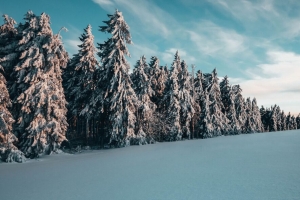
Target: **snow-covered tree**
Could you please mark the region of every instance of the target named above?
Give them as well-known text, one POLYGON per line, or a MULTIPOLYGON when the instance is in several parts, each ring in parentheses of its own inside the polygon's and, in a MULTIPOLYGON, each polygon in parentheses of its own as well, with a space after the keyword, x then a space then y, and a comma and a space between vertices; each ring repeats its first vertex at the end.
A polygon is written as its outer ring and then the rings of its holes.
POLYGON ((14 130, 19 137, 20 142, 19 147, 27 157, 36 157, 40 154, 49 154, 56 150, 65 139, 65 133, 68 125, 66 121, 66 103, 62 86, 61 68, 66 66, 68 59, 67 53, 64 49, 59 34, 54 35, 50 27, 50 17, 44 13, 39 16, 35 16, 30 10, 25 17, 26 21, 24 25, 19 25, 24 28, 22 30, 18 48, 16 50, 20 56, 17 60, 13 73, 17 80, 12 87, 15 105, 15 110, 17 110, 17 128, 14 130))
POLYGON ((245 124, 247 117, 246 110, 243 97, 241 93, 242 91, 241 87, 239 85, 235 85, 231 87, 233 88, 232 89, 234 94, 234 99, 236 114, 236 119, 237 119, 242 130, 242 133, 244 133, 246 132, 245 128, 245 124))
POLYGON ((241 132, 241 127, 239 122, 236 117, 236 113, 234 99, 234 94, 231 87, 227 76, 226 75, 220 83, 220 87, 221 95, 222 102, 224 106, 222 112, 225 114, 229 121, 230 129, 229 133, 227 134, 240 134, 241 132))
POLYGON ((194 92, 193 96, 195 103, 194 109, 195 111, 194 118, 191 120, 194 120, 195 126, 195 133, 196 133, 195 137, 198 138, 200 137, 200 122, 201 110, 203 105, 202 98, 204 94, 202 83, 204 82, 203 75, 203 74, 199 69, 196 73, 196 77, 194 79, 194 92))
POLYGON ((103 70, 101 70, 101 75, 97 83, 97 87, 102 89, 93 98, 93 102, 97 102, 97 99, 102 100, 99 110, 102 112, 101 114, 106 121, 105 125, 107 126, 107 139, 109 144, 118 146, 120 147, 129 145, 131 141, 136 141, 135 128, 136 117, 135 117, 137 98, 134 91, 131 86, 132 82, 128 73, 130 67, 124 55, 130 56, 129 52, 125 44, 132 44, 129 28, 123 17, 122 12, 116 10, 113 15, 108 14, 109 20, 104 22, 106 26, 100 26, 100 31, 109 33, 113 36, 98 46, 99 51, 98 54, 101 60, 103 70))
POLYGON ((195 104, 192 94, 192 87, 190 79, 191 78, 188 72, 188 67, 184 60, 181 63, 181 69, 178 75, 178 80, 179 88, 178 95, 179 93, 180 111, 180 122, 183 135, 183 137, 189 138, 190 140, 191 134, 191 129, 190 131, 191 121, 195 112, 194 108, 195 104))
POLYGON ((255 132, 263 132, 264 130, 263 125, 261 119, 260 111, 258 105, 257 107, 257 103, 256 98, 253 98, 252 103, 252 112, 253 120, 254 128, 255 132))
POLYGON ((95 115, 97 108, 92 106, 89 101, 90 97, 92 96, 95 89, 95 82, 94 73, 97 66, 99 66, 98 62, 95 56, 96 50, 94 46, 94 37, 92 34, 92 28, 90 24, 84 29, 84 33, 79 38, 82 44, 78 45, 79 49, 78 53, 73 56, 69 63, 65 72, 64 79, 65 77, 64 85, 66 90, 66 94, 68 102, 69 116, 72 116, 72 119, 77 118, 77 120, 83 120, 85 123, 85 127, 86 137, 88 140, 89 134, 89 126, 91 123, 91 119, 93 119, 95 115), (79 115, 84 117, 79 119, 79 115))
POLYGON ((202 101, 202 106, 200 119, 198 123, 199 123, 199 127, 200 137, 204 139, 207 138, 211 138, 215 136, 213 124, 211 117, 210 110, 210 105, 211 103, 208 95, 206 91, 203 92, 202 101))
POLYGON ((18 32, 15 26, 16 23, 14 19, 13 19, 7 15, 3 15, 4 20, 4 24, 0 26, 0 65, 3 69, 4 71, 4 75, 6 79, 9 83, 11 82, 10 77, 11 79, 10 75, 13 69, 17 55, 14 50, 16 46, 17 42, 16 41, 16 37, 18 32))
POLYGON ((165 88, 165 84, 167 79, 167 77, 164 70, 160 68, 159 64, 159 60, 157 57, 153 56, 152 56, 149 64, 150 72, 148 76, 149 80, 151 83, 152 90, 154 91, 154 95, 151 96, 151 100, 158 106, 163 97, 163 93, 165 88))
POLYGON ((180 61, 179 57, 178 52, 176 52, 174 61, 172 65, 171 72, 166 85, 165 94, 163 100, 163 104, 166 111, 167 115, 166 121, 168 122, 169 126, 168 134, 165 139, 167 141, 172 141, 181 140, 182 138, 182 131, 180 123, 180 104, 179 93, 178 72, 178 68, 180 65, 178 66, 178 60, 180 61))
POLYGON ((246 112, 245 130, 246 133, 253 133, 257 130, 255 130, 254 117, 253 119, 252 103, 250 98, 249 96, 246 100, 245 104, 246 112))
POLYGON ((297 129, 300 129, 300 114, 296 117, 297 129))
MULTIPOLYGON (((18 141, 17 137, 12 133, 12 125, 14 121, 10 112, 8 109, 11 105, 11 100, 10 100, 8 91, 6 87, 6 81, 4 77, 0 71, 0 160, 7 162, 24 162, 25 160, 24 154, 20 151, 19 151, 15 145, 18 141)), ((0 70, 2 70, 1 66, 0 70)))
POLYGON ((221 98, 221 94, 217 75, 217 71, 215 68, 212 73, 204 74, 205 82, 204 87, 207 92, 207 94, 211 103, 210 104, 210 111, 211 119, 214 131, 214 136, 219 136, 223 134, 225 134, 223 135, 229 134, 230 130, 229 123, 227 118, 222 111, 224 108, 221 98))
POLYGON ((154 96, 154 91, 152 90, 151 83, 147 76, 145 72, 147 65, 145 56, 142 56, 137 62, 131 76, 133 84, 133 88, 139 101, 139 104, 137 110, 137 144, 146 144, 148 139, 148 142, 153 142, 154 140, 152 136, 154 133, 149 131, 151 131, 150 127, 150 118, 152 118, 156 108, 156 106, 150 99, 153 94, 154 96), (147 139, 146 141, 146 137, 147 135, 147 139))
POLYGON ((286 116, 283 110, 280 114, 281 127, 280 130, 285 131, 286 129, 286 116))
POLYGON ((286 130, 292 130, 292 121, 290 111, 286 117, 286 130))

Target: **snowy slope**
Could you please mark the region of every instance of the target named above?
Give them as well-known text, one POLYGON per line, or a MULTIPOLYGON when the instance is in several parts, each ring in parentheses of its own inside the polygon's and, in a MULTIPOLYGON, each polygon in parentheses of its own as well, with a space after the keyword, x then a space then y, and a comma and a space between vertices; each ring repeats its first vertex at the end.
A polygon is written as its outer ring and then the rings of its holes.
POLYGON ((300 199, 300 130, 293 131, 266 133, 221 137, 211 139, 175 142, 107 150, 91 151, 76 155, 63 154, 44 157, 38 160, 34 160, 21 164, 12 164, 0 163, 0 200, 29 199, 73 199, 102 199, 106 200, 121 199, 165 199, 179 200, 188 199, 228 199, 232 200, 249 199, 300 199))

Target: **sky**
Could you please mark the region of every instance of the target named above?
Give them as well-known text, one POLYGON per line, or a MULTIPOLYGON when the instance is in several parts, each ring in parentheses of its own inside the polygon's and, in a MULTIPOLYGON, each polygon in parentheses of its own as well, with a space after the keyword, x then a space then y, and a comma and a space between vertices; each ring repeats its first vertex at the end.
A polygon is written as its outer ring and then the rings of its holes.
POLYGON ((122 12, 125 19, 130 28, 133 44, 128 46, 131 56, 128 60, 132 68, 141 55, 145 55, 148 61, 153 56, 157 56, 160 60, 160 64, 170 66, 178 49, 180 57, 190 66, 193 64, 204 73, 209 73, 216 67, 220 80, 227 74, 231 84, 240 84, 245 98, 256 98, 259 106, 263 105, 267 108, 277 103, 283 111, 298 115, 300 111, 300 11, 300 1, 296 0, 174 0, 146 0, 142 1, 132 0, 79 0, 75 1, 69 0, 23 0, 0 0, 0 14, 7 14, 15 19, 18 23, 22 23, 24 15, 29 9, 38 15, 44 12, 50 15, 53 32, 57 33, 62 26, 66 27, 69 31, 65 33, 61 33, 65 47, 70 56, 78 52, 79 37, 88 24, 92 25, 95 38, 95 44, 104 42, 111 35, 99 32, 99 26, 105 25, 102 21, 108 20, 107 14, 113 14, 116 8, 122 12))

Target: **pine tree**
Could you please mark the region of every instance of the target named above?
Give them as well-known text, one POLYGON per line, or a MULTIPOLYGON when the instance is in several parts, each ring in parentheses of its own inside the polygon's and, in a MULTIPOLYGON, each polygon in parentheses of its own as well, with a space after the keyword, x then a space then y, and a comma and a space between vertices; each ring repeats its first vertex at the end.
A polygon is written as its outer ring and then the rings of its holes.
POLYGON ((154 95, 151 96, 151 100, 158 106, 163 97, 163 93, 165 88, 165 84, 167 77, 164 70, 160 68, 159 64, 159 60, 157 57, 153 56, 152 55, 151 60, 149 65, 150 71, 150 72, 148 76, 149 80, 151 83, 151 87, 154 92, 154 95))
POLYGON ((113 15, 108 15, 109 20, 103 22, 107 25, 100 27, 100 31, 112 34, 112 37, 98 46, 99 52, 98 54, 101 60, 103 70, 101 70, 101 74, 97 83, 97 87, 102 89, 94 96, 92 101, 97 102, 97 98, 102 101, 99 108, 102 112, 103 119, 106 119, 107 133, 107 139, 109 144, 118 146, 120 147, 129 145, 131 141, 136 141, 134 132, 136 119, 135 114, 136 110, 135 106, 137 102, 137 98, 131 86, 132 82, 128 73, 130 67, 126 60, 125 55, 130 56, 129 52, 125 44, 132 44, 131 37, 129 30, 129 27, 125 21, 121 12, 117 10, 113 15))
MULTIPOLYGON (((17 137, 12 133, 12 125, 14 122, 14 120, 8 108, 11 107, 11 102, 10 100, 8 91, 6 87, 6 81, 4 77, 0 71, 0 158, 2 161, 9 162, 24 162, 25 160, 24 154, 20 151, 19 151, 15 145, 18 141, 17 137)), ((1 68, 0 66, 0 70, 4 70, 1 68)))
POLYGON ((242 133, 245 133, 246 131, 245 127, 245 123, 247 119, 246 109, 245 107, 244 100, 242 94, 241 95, 242 90, 239 85, 234 85, 232 88, 234 96, 234 101, 236 113, 236 119, 238 120, 239 126, 241 129, 242 133))
POLYGON ((180 105, 179 94, 178 73, 178 68, 180 65, 178 66, 178 59, 180 62, 180 56, 179 58, 178 52, 176 52, 174 61, 172 65, 171 72, 168 79, 166 86, 163 102, 165 110, 166 110, 167 116, 166 120, 169 126, 168 134, 165 139, 167 141, 172 141, 181 140, 182 138, 182 132, 180 124, 180 105))
POLYGON ((280 114, 281 126, 281 130, 284 131, 286 130, 286 116, 283 110, 280 114))
POLYGON ((290 111, 286 117, 286 130, 292 130, 292 123, 290 111))
POLYGON ((202 83, 204 82, 203 75, 201 71, 199 69, 196 73, 196 77, 194 79, 194 93, 193 95, 195 103, 194 109, 195 109, 194 119, 195 123, 195 130, 196 136, 194 137, 199 138, 200 136, 200 121, 201 113, 203 105, 202 99, 204 94, 202 83))
POLYGON ((277 110, 277 105, 273 106, 275 107, 272 107, 270 119, 270 131, 277 131, 277 115, 276 108, 277 110))
POLYGON ((208 95, 206 91, 204 91, 202 98, 202 107, 200 119, 198 123, 199 123, 200 131, 200 137, 204 139, 206 138, 210 138, 214 137, 214 130, 213 123, 211 118, 210 109, 210 105, 211 103, 208 95))
POLYGON ((62 86, 61 71, 61 67, 65 67, 67 63, 68 57, 67 53, 64 49, 59 34, 53 35, 50 25, 50 17, 44 13, 39 16, 35 16, 30 10, 25 17, 26 23, 19 27, 23 27, 17 52, 20 56, 14 69, 13 75, 17 80, 12 87, 12 93, 15 98, 14 110, 18 111, 16 115, 18 120, 15 131, 19 137, 20 141, 19 147, 27 157, 36 157, 40 154, 49 154, 57 150, 61 143, 66 140, 65 133, 67 128, 66 115, 66 103, 62 86))
POLYGON ((132 76, 131 74, 133 84, 133 88, 139 100, 139 105, 137 111, 137 139, 136 144, 147 144, 146 137, 147 134, 147 139, 149 143, 153 143, 154 141, 153 137, 154 133, 151 130, 149 126, 150 126, 150 118, 152 118, 156 108, 156 106, 150 99, 153 94, 154 96, 154 92, 151 87, 151 83, 148 78, 144 70, 148 67, 146 62, 146 58, 143 56, 137 62, 133 71, 132 76))
POLYGON ((227 118, 222 111, 224 108, 223 104, 221 100, 221 94, 216 70, 215 68, 211 74, 204 74, 205 79, 205 83, 204 87, 207 92, 207 94, 211 103, 210 106, 210 113, 214 131, 214 136, 219 136, 223 134, 226 135, 230 133, 230 129, 228 120, 227 118))
POLYGON ((260 111, 258 105, 257 107, 257 103, 256 98, 253 98, 252 103, 252 110, 253 118, 254 128, 255 132, 263 132, 264 130, 263 124, 262 124, 260 111))
POLYGON ((95 89, 95 85, 94 74, 97 66, 99 66, 97 59, 95 57, 96 49, 94 46, 94 37, 92 34, 92 28, 90 24, 84 29, 84 33, 79 38, 82 44, 78 45, 79 49, 78 53, 73 56, 68 65, 67 68, 68 69, 65 74, 66 78, 65 84, 67 100, 70 102, 68 106, 69 110, 69 116, 75 118, 84 120, 85 124, 86 139, 90 138, 89 131, 89 127, 95 115, 97 108, 93 107, 88 100, 92 96, 95 89), (84 117, 79 118, 79 115, 84 117))
POLYGON ((297 125, 297 129, 300 129, 300 114, 299 114, 296 119, 297 125))
POLYGON ((236 113, 234 99, 234 94, 230 85, 229 86, 229 81, 227 76, 225 76, 223 80, 220 82, 220 86, 221 96, 222 102, 224 106, 222 112, 225 114, 229 121, 230 129, 229 133, 227 134, 240 134, 241 132, 241 127, 236 117, 236 113))
POLYGON ((191 78, 188 72, 188 67, 184 60, 183 62, 182 60, 180 73, 178 74, 179 92, 178 90, 180 105, 180 122, 183 134, 183 137, 185 137, 189 139, 191 138, 191 129, 190 131, 191 121, 195 112, 194 108, 195 104, 194 100, 192 96, 192 87, 190 79, 191 78))
POLYGON ((10 75, 12 71, 15 64, 15 59, 16 61, 17 56, 16 52, 14 50, 17 44, 16 40, 17 34, 18 32, 16 28, 14 27, 16 23, 14 19, 13 19, 7 15, 3 15, 4 20, 4 24, 0 26, 0 67, 2 67, 4 71, 4 75, 6 79, 9 83, 10 85, 11 79, 10 75))

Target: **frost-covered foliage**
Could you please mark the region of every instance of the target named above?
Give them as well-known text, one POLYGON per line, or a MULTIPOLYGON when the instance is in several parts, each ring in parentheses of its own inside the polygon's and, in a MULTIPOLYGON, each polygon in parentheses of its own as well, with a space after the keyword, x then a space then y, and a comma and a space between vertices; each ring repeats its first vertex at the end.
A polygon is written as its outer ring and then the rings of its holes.
POLYGON ((167 115, 166 119, 169 126, 168 134, 165 139, 167 141, 172 141, 181 140, 182 138, 182 131, 180 123, 180 112, 181 108, 180 104, 179 93, 178 73, 178 68, 180 68, 180 58, 178 54, 178 52, 176 52, 174 61, 172 65, 171 72, 168 79, 166 86, 165 93, 163 101, 164 107, 166 111, 167 115))
POLYGON ((259 107, 258 108, 256 98, 253 98, 252 103, 252 115, 254 127, 255 132, 264 132, 263 124, 262 124, 260 112, 259 107))
POLYGON ((89 124, 92 123, 91 119, 93 119, 98 108, 97 108, 90 103, 89 99, 93 95, 95 88, 95 75, 94 73, 99 65, 97 60, 95 56, 96 52, 96 48, 94 46, 94 37, 92 34, 92 28, 89 24, 84 30, 84 32, 79 38, 82 44, 78 45, 79 49, 78 53, 74 55, 68 64, 66 71, 64 73, 64 87, 66 91, 66 98, 68 102, 68 115, 70 126, 70 132, 74 127, 74 123, 78 127, 80 122, 84 122, 86 135, 85 136, 88 140, 89 136, 89 124))
POLYGON ((250 98, 249 96, 246 100, 245 104, 246 112, 246 119, 244 129, 245 133, 254 133, 255 131, 255 127, 252 108, 252 103, 250 98))
POLYGON ((11 74, 18 54, 14 51, 15 48, 17 43, 16 38, 18 32, 15 26, 16 23, 14 19, 13 19, 7 15, 3 15, 4 20, 4 24, 0 26, 0 67, 2 67, 4 71, 4 75, 10 86, 11 84, 11 79, 10 74, 11 74))
POLYGON ((209 96, 205 90, 202 97, 202 107, 200 119, 199 124, 200 130, 200 134, 201 138, 205 139, 206 138, 210 138, 214 137, 214 129, 210 112, 210 108, 211 102, 209 98, 209 96))
POLYGON ((234 95, 234 101, 236 113, 236 118, 238 122, 240 127, 241 127, 242 133, 244 133, 246 132, 245 123, 247 119, 247 117, 245 105, 244 100, 242 94, 241 95, 242 90, 239 85, 235 85, 231 87, 234 95))
POLYGON ((151 99, 158 107, 162 100, 166 82, 167 78, 167 76, 164 69, 159 67, 159 60, 157 57, 153 56, 152 56, 149 65, 149 74, 148 76, 151 83, 151 87, 154 92, 154 95, 151 96, 151 99))
POLYGON ((142 56, 137 62, 133 71, 132 76, 131 74, 133 84, 133 88, 139 101, 139 103, 136 116, 137 116, 137 125, 136 144, 146 144, 146 135, 148 141, 152 141, 153 139, 152 135, 155 133, 149 132, 152 130, 149 128, 150 124, 150 120, 153 116, 153 111, 154 113, 156 109, 156 105, 149 99, 154 95, 154 91, 152 90, 151 83, 145 71, 148 67, 145 56, 142 56))
POLYGON ((129 52, 126 45, 132 43, 128 25, 127 25, 121 12, 117 10, 113 15, 108 15, 109 20, 103 22, 107 25, 100 27, 100 31, 112 34, 112 37, 98 46, 99 52, 98 54, 101 60, 103 70, 96 86, 103 89, 92 99, 102 99, 101 107, 102 114, 107 121, 108 129, 108 141, 111 145, 122 146, 128 146, 132 141, 136 141, 135 128, 136 117, 135 117, 137 98, 131 86, 132 82, 128 73, 130 67, 126 60, 125 55, 130 56, 129 52))
POLYGON ((240 134, 241 132, 241 127, 239 121, 237 120, 235 107, 234 98, 235 97, 232 89, 230 85, 229 86, 229 81, 227 76, 225 76, 223 80, 220 83, 221 98, 222 100, 223 106, 224 104, 223 113, 225 114, 229 121, 230 129, 228 133, 229 134, 240 134))
POLYGON ((221 98, 221 94, 216 69, 214 69, 212 73, 206 74, 204 74, 205 84, 204 82, 204 87, 207 92, 207 94, 209 98, 210 104, 209 108, 212 126, 214 131, 213 136, 219 136, 223 134, 225 135, 229 133, 230 129, 228 120, 227 118, 222 111, 224 108, 221 98))
POLYGON ((73 56, 68 65, 68 67, 70 70, 70 76, 67 82, 67 89, 69 96, 69 108, 73 113, 75 115, 81 115, 88 119, 89 119, 93 116, 95 108, 90 108, 90 104, 87 100, 92 94, 95 88, 94 77, 94 72, 99 64, 96 58, 95 59, 96 49, 94 46, 94 37, 92 34, 92 28, 89 24, 84 30, 84 32, 79 39, 82 43, 78 45, 79 49, 78 53, 73 56))
POLYGON ((7 162, 24 162, 25 160, 24 154, 20 151, 19 151, 15 145, 18 140, 16 136, 12 133, 12 124, 14 123, 14 119, 13 119, 11 114, 8 109, 11 105, 11 101, 10 100, 8 91, 6 87, 6 81, 1 72, 0 75, 0 160, 7 162))
POLYGON ((61 40, 60 35, 54 35, 50 27, 50 17, 44 13, 39 16, 35 16, 30 10, 25 16, 25 23, 19 26, 22 31, 19 31, 20 37, 16 51, 19 56, 16 64, 13 70, 13 76, 16 81, 11 87, 14 104, 14 108, 17 118, 17 125, 14 131, 19 137, 20 142, 19 147, 27 157, 36 157, 40 154, 49 154, 58 149, 62 141, 66 140, 65 133, 67 128, 66 115, 66 103, 62 86, 61 67, 65 67, 67 63, 68 57, 67 53, 64 49, 61 40))
POLYGON ((297 129, 300 129, 300 114, 296 117, 297 129))
MULTIPOLYGON (((188 67, 184 60, 181 63, 181 69, 178 75, 179 90, 178 92, 179 96, 180 110, 180 122, 183 135, 183 137, 191 139, 191 129, 190 131, 191 121, 195 112, 194 108, 195 104, 194 100, 192 96, 192 87, 190 79, 192 79, 191 78, 188 72, 188 67)), ((175 57, 176 59, 176 54, 175 57)))

